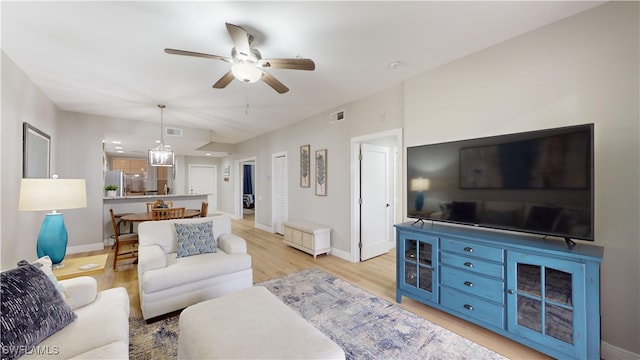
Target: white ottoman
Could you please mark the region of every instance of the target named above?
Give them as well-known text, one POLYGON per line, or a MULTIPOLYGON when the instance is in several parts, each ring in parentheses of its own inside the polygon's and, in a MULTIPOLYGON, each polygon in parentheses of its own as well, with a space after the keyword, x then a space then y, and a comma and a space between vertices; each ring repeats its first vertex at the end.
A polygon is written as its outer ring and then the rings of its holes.
POLYGON ((296 313, 265 288, 261 286, 256 286, 190 306, 181 312, 179 323, 178 359, 212 359, 216 358, 237 359, 345 359, 345 354, 339 346, 296 313))

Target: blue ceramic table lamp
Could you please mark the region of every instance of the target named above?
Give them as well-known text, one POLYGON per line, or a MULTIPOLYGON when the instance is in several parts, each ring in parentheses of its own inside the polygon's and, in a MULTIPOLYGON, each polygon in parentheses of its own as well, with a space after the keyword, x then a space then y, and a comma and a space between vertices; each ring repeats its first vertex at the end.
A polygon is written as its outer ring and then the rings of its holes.
POLYGON ((68 237, 62 213, 56 211, 58 210, 82 208, 86 207, 86 186, 85 179, 59 179, 55 176, 51 179, 25 178, 21 180, 19 203, 19 211, 52 211, 46 214, 38 236, 36 249, 38 257, 48 255, 54 264, 61 264, 66 254, 68 237))
POLYGON ((424 197, 423 192, 429 190, 429 179, 425 178, 415 178, 411 180, 410 187, 410 191, 419 192, 416 194, 415 205, 415 211, 421 211, 424 205, 424 197))

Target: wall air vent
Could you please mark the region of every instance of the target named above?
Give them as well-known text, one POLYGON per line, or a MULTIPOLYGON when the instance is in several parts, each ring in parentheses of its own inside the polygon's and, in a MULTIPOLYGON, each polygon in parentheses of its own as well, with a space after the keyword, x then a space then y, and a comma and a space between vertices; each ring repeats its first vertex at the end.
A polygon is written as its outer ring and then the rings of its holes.
POLYGON ((330 114, 330 124, 332 124, 343 121, 345 118, 345 110, 340 110, 330 114))
POLYGON ((169 136, 179 136, 179 137, 183 136, 183 130, 179 128, 175 128, 167 127, 165 129, 165 134, 169 136))

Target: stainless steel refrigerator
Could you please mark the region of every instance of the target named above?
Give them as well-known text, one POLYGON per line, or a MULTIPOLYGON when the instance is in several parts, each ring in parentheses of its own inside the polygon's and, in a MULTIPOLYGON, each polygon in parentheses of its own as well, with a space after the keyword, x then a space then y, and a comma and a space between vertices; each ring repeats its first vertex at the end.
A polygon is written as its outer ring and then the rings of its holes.
POLYGON ((116 191, 116 196, 123 196, 125 193, 125 182, 124 171, 120 170, 116 170, 112 171, 107 171, 105 177, 105 185, 114 184, 118 186, 118 188, 116 191))

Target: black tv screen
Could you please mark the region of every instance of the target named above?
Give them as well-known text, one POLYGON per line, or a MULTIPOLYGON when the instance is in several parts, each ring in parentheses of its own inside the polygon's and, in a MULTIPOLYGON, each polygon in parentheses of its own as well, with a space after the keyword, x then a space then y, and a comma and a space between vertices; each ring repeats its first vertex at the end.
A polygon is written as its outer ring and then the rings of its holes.
POLYGON ((582 125, 442 143, 407 147, 407 214, 410 218, 439 221, 561 237, 568 239, 594 240, 594 191, 593 124, 582 125))

